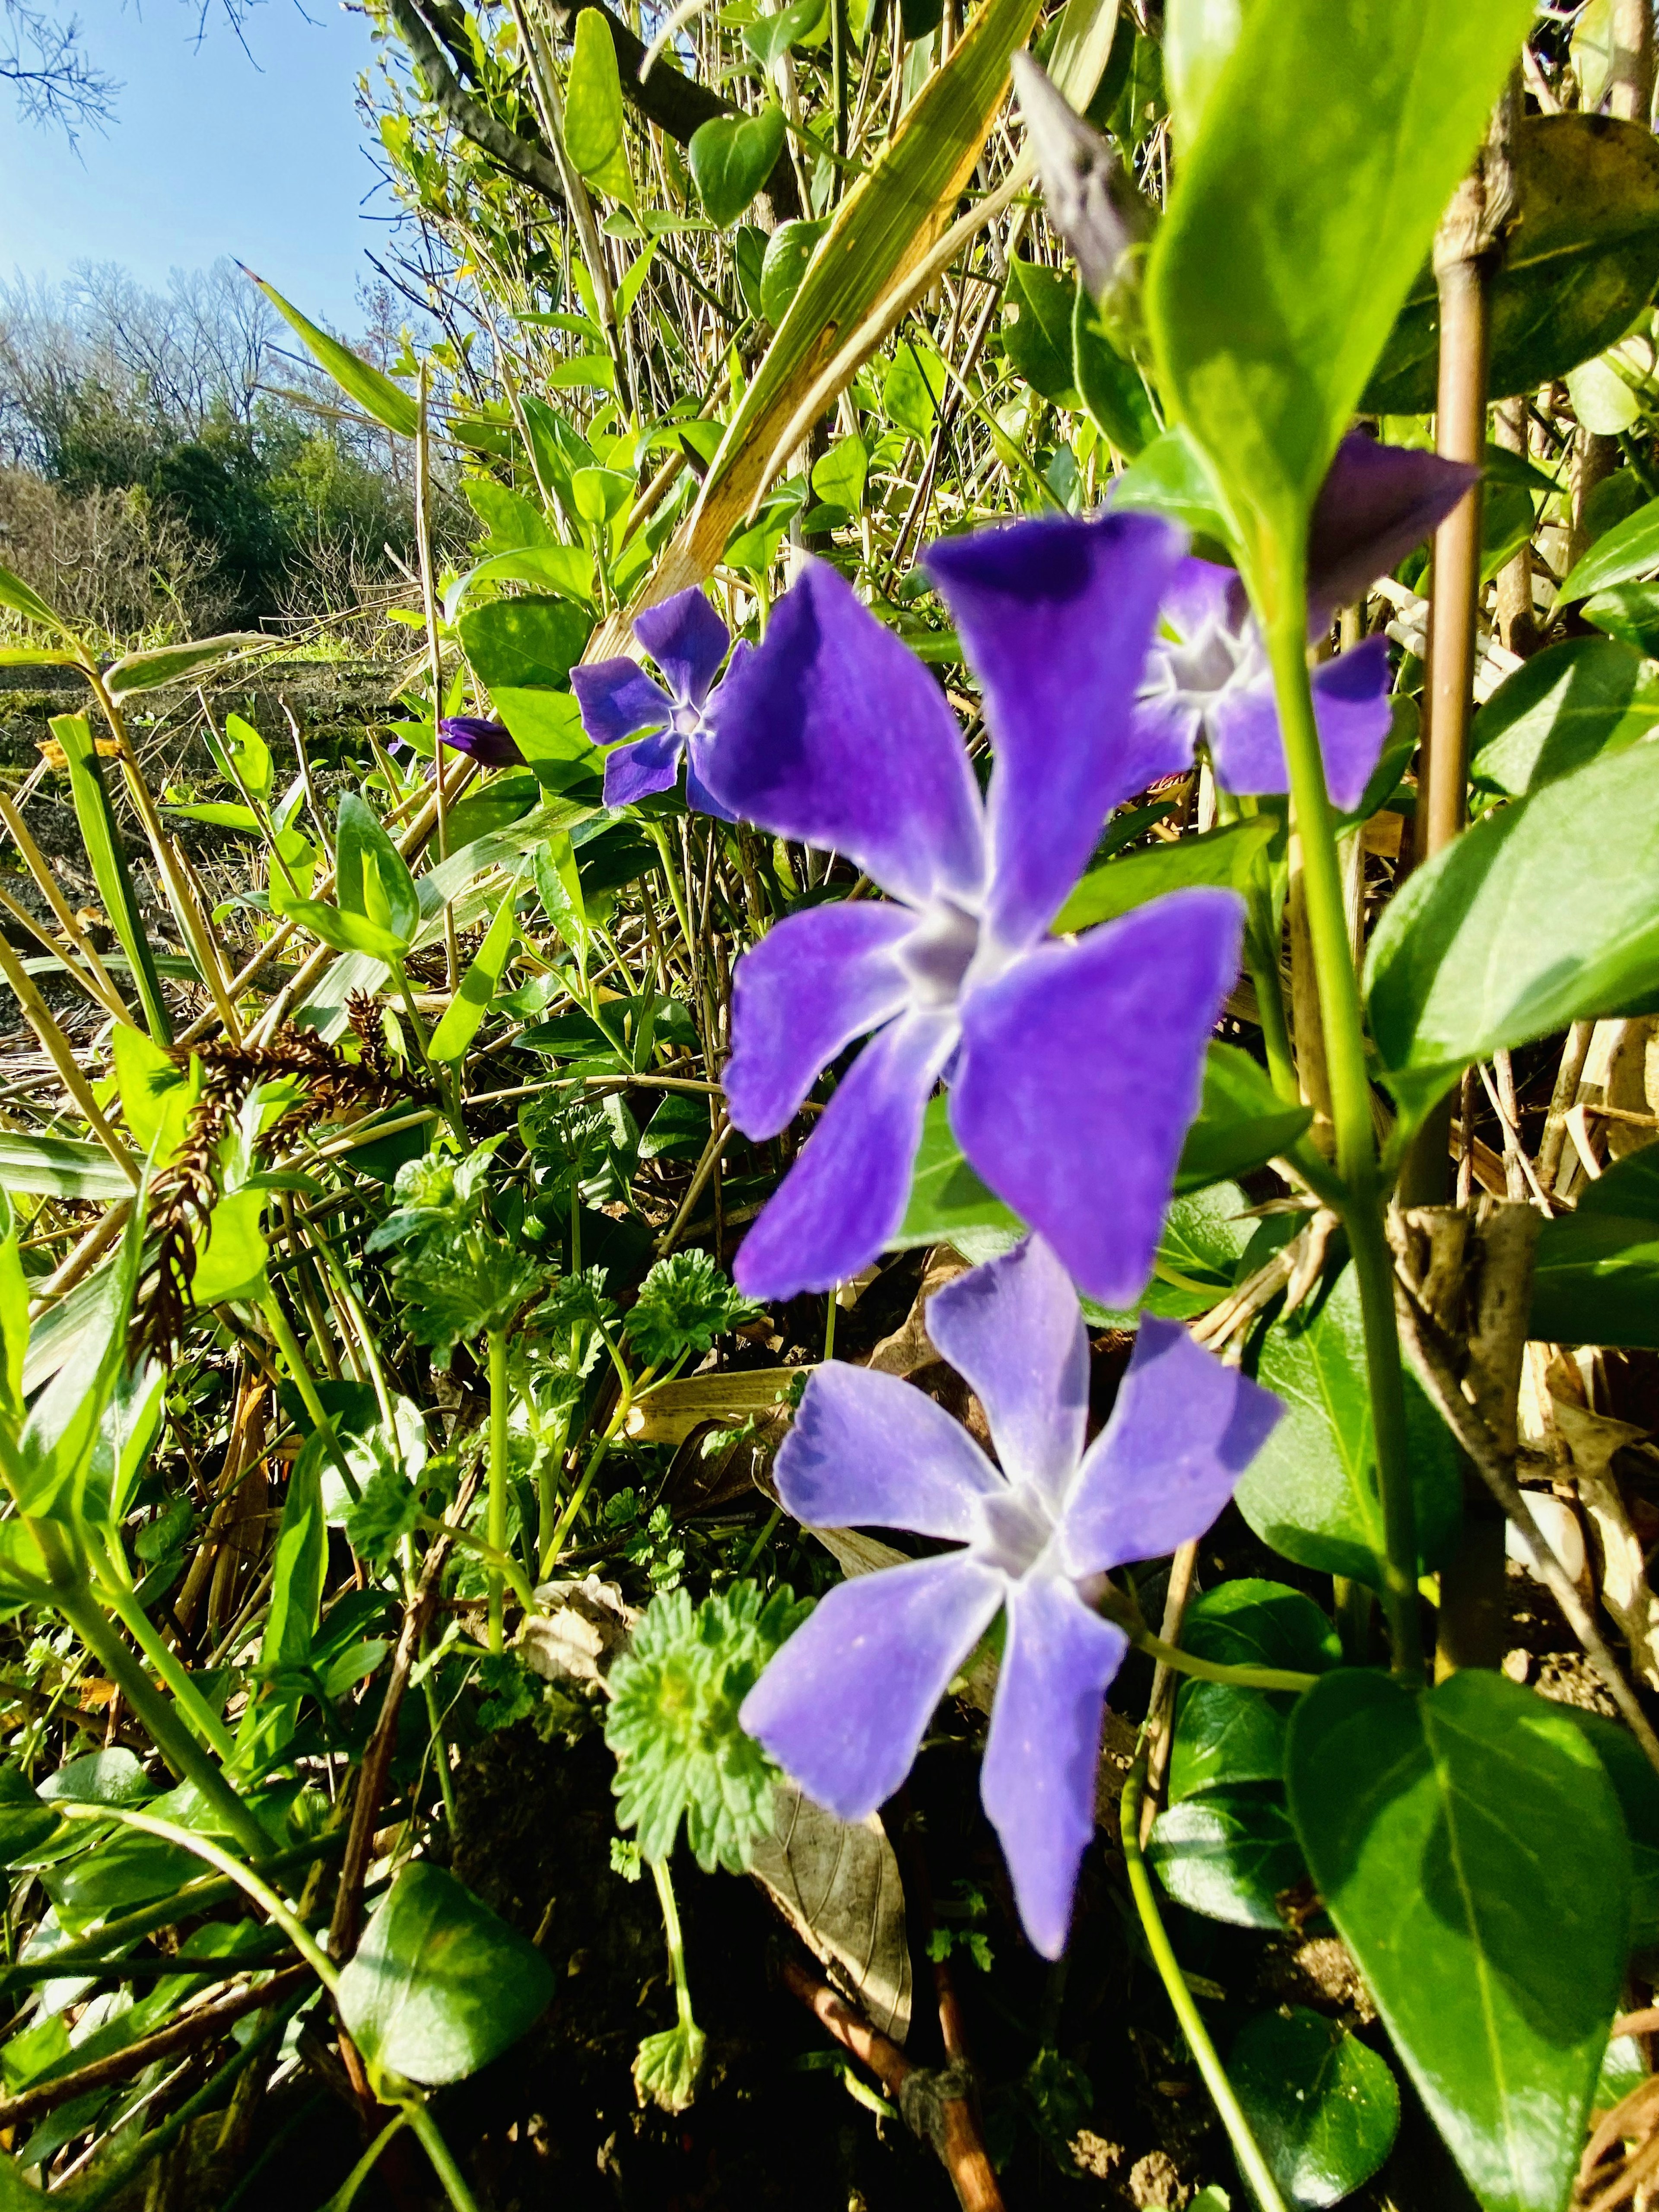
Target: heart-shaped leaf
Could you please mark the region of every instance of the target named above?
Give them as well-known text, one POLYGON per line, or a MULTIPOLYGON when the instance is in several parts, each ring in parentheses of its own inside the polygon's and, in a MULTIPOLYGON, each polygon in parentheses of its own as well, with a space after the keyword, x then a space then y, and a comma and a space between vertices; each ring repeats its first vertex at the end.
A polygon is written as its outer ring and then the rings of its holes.
POLYGON ((1380 2169, 1392 2148, 1401 2117, 1398 2085, 1386 2061, 1342 2026, 1303 2007, 1260 2015, 1247 2024, 1234 2044, 1228 2072, 1259 2145, 1286 2196, 1297 2207, 1321 2208, 1340 2203, 1380 2169))
POLYGON ((782 149, 786 124, 781 107, 769 103, 758 115, 710 118, 695 131, 686 149, 692 174, 708 218, 722 228, 736 222, 765 183, 782 149))
POLYGON ((1287 1766, 1291 1814, 1316 1884, 1360 1969, 1419 2094, 1486 2212, 1556 2212, 1565 2203, 1625 1971, 1632 1858, 1617 1799, 1591 1745, 1568 1718, 1499 1674, 1465 1669, 1425 1694, 1379 1674, 1347 1669, 1326 1677, 1301 1700, 1291 1723, 1287 1766))

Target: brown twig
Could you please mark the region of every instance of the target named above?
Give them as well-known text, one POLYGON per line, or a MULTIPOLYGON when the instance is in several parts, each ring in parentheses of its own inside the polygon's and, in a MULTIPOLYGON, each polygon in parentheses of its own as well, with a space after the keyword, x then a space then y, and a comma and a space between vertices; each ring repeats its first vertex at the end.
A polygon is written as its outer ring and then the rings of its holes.
POLYGON ((11 2097, 0 2099, 0 2130, 30 2122, 66 2102, 124 2081, 155 2063, 211 2041, 238 2020, 278 2002, 313 1974, 309 1965, 301 1964, 278 1971, 266 1981, 187 2014, 165 2027, 70 2072, 58 2075, 11 2097))

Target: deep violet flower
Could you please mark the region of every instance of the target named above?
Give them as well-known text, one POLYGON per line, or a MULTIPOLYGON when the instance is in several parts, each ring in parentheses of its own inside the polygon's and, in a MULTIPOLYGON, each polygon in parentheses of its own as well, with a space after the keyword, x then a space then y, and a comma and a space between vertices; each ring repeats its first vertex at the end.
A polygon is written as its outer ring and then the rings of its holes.
MULTIPOLYGON (((1162 630, 1149 655, 1136 716, 1136 739, 1151 781, 1185 771, 1200 736, 1206 743, 1218 778, 1235 793, 1283 794, 1290 786, 1267 651, 1239 575, 1229 568, 1191 556, 1182 562, 1162 611, 1162 630)), ((1429 453, 1385 446, 1357 433, 1344 441, 1324 483, 1312 520, 1309 550, 1311 628, 1316 635, 1328 629, 1337 607, 1358 596, 1431 532, 1480 473, 1429 453)), ((1328 787, 1334 805, 1344 812, 1358 805, 1390 725, 1388 642, 1380 634, 1316 668, 1312 686, 1328 787)))
POLYGON ((1184 1133, 1197 1109, 1206 1042, 1237 968, 1243 905, 1231 890, 1180 891, 1064 944, 1048 935, 1113 805, 1146 785, 1128 739, 1133 695, 1181 540, 1157 517, 1033 520, 941 542, 926 557, 981 683, 997 764, 983 802, 958 728, 935 680, 829 567, 812 561, 774 611, 766 638, 721 686, 720 733, 705 770, 718 799, 766 830, 843 854, 890 896, 823 905, 785 918, 736 968, 732 1056, 723 1076, 732 1122, 755 1139, 786 1127, 823 1067, 862 1034, 878 1032, 837 1088, 814 1134, 740 1247, 735 1273, 747 1294, 765 1299, 832 1287, 870 1262, 901 1221, 927 1098, 942 1075, 951 1080, 951 1125, 973 1168, 1054 1248, 1084 1289, 1111 1306, 1132 1302, 1149 1273, 1184 1133))
POLYGON ((1005 1257, 960 1276, 933 1296, 926 1312, 930 1339, 980 1397, 1000 1461, 1000 1471, 936 1401, 897 1377, 831 1361, 814 1372, 775 1466, 780 1498, 807 1525, 897 1527, 963 1547, 838 1584, 774 1658, 741 1708, 741 1722, 817 1802, 849 1821, 872 1813, 906 1778, 935 1705, 980 1638, 1006 1606, 1007 1632, 981 1771, 981 1801, 1000 1838, 1027 1934, 1047 1958, 1064 1948, 1079 1864, 1094 1826, 1095 1785, 1104 1698, 1129 1639, 1091 1605, 1110 1569, 1165 1554, 1209 1528, 1280 1415, 1279 1401, 1166 1322, 1144 1317, 1110 1421, 1085 1450, 1089 1349, 1075 1292, 1056 1256, 1034 1237, 1005 1257))
MULTIPOLYGON (((611 746, 605 763, 604 797, 607 806, 620 807, 675 786, 682 752, 687 757, 687 803, 696 810, 730 820, 728 812, 709 793, 703 776, 706 757, 714 735, 714 680, 731 641, 726 625, 700 591, 693 586, 641 613, 633 625, 635 636, 654 660, 665 682, 659 684, 632 659, 623 656, 574 668, 570 676, 586 732, 594 744, 611 746)), ((732 666, 738 666, 744 648, 740 643, 732 666)))
POLYGON ((441 718, 438 726, 442 743, 476 759, 487 767, 496 768, 524 764, 525 757, 504 725, 492 719, 466 716, 441 718))

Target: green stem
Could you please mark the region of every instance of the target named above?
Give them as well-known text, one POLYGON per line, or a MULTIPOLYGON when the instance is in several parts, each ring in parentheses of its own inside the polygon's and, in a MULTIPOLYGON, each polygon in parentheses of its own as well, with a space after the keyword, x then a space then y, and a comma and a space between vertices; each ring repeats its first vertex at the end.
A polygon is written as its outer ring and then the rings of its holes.
POLYGON ((1312 1674, 1247 1665, 1231 1665, 1203 1660, 1143 1629, 1131 1633, 1134 1646, 1172 1670, 1206 1681, 1225 1684, 1235 1687, 1300 1694, 1313 1687, 1319 1678, 1312 1674))
MULTIPOLYGON (((496 1553, 505 1554, 507 1548, 507 1499, 508 1466, 507 1342, 504 1330, 492 1329, 487 1333, 489 1419, 488 1487, 488 1533, 489 1544, 496 1553)), ((504 1647, 504 1600, 502 1577, 492 1569, 489 1585, 489 1638, 491 1653, 500 1654, 504 1647)))
MULTIPOLYGON (((168 1764, 218 1812, 241 1847, 257 1858, 270 1856, 273 1840, 254 1812, 233 1789, 210 1753, 184 1724, 168 1699, 157 1689, 89 1590, 58 1591, 54 1601, 112 1681, 115 1683, 168 1764)), ((221 1871, 234 1873, 233 1867, 226 1864, 221 1871)))
POLYGON ((330 1453, 354 1503, 361 1500, 361 1487, 353 1473, 331 1416, 324 1407, 304 1352, 274 1289, 262 1300, 262 1310, 280 1355, 289 1369, 309 1419, 325 1437, 330 1453))
POLYGON ((179 1711, 200 1739, 222 1760, 229 1761, 235 1756, 235 1739, 206 1702, 190 1672, 155 1629, 132 1590, 115 1587, 107 1580, 103 1586, 106 1597, 143 1655, 160 1676, 179 1711))
POLYGON ((544 1581, 550 1576, 596 1476, 616 1437, 620 1433, 635 1401, 636 1394, 623 1370, 623 1384, 620 1401, 603 1436, 597 1441, 581 1477, 556 1528, 551 1542, 542 1559, 539 1574, 544 1581))
POLYGON ((1405 1419, 1403 1376, 1394 1299, 1393 1269, 1382 1229, 1382 1201, 1358 987, 1350 941, 1333 812, 1327 791, 1307 661, 1306 580, 1298 575, 1274 608, 1266 627, 1297 826, 1301 842, 1307 916, 1323 1029, 1338 1170, 1348 1194, 1344 1212, 1360 1296, 1387 1553, 1382 1596, 1389 1623, 1393 1669, 1406 1679, 1421 1680, 1422 1658, 1416 1594, 1417 1542, 1405 1419))
POLYGON ((1233 2148, 1238 2166, 1261 2212, 1286 2212, 1284 2198, 1260 2148, 1214 2046, 1164 1927, 1139 1842, 1139 1822, 1144 1785, 1145 1753, 1134 1765, 1124 1790, 1121 1807, 1121 1842, 1131 1889, 1147 1944, 1176 2014, 1233 2148))
POLYGON ((410 2112, 407 2107, 400 2109, 370 2143, 340 2187, 328 2201, 321 2212, 349 2212, 362 2185, 367 2181, 386 2147, 402 2129, 410 2124, 410 2112))
POLYGON ((479 2212, 477 2203, 429 2111, 424 2106, 412 2100, 403 2108, 446 2192, 454 2212, 479 2212))
POLYGON ((1284 1005, 1279 963, 1270 944, 1271 896, 1254 890, 1247 895, 1247 917, 1243 949, 1246 967, 1255 993, 1269 1073, 1277 1094, 1289 1103, 1300 1103, 1301 1093, 1284 1005))
POLYGON ((684 1957, 683 1934, 677 1902, 666 1858, 653 1858, 649 1862, 662 1911, 679 2027, 684 2031, 696 2031, 696 2027, 684 1957))

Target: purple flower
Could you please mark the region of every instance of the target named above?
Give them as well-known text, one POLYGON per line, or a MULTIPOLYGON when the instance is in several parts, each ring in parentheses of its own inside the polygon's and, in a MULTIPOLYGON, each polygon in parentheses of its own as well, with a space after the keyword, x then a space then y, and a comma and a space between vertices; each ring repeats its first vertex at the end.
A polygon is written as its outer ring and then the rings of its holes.
MULTIPOLYGON (((1148 782, 1184 772, 1201 737, 1220 781, 1235 793, 1284 793, 1289 783, 1267 651, 1240 578, 1233 570, 1194 557, 1182 561, 1162 611, 1163 630, 1149 657, 1136 716, 1136 741, 1148 782)), ((1322 489, 1311 523, 1309 553, 1311 632, 1327 631, 1337 608, 1355 598, 1431 532, 1480 473, 1414 449, 1389 447, 1357 433, 1344 440, 1322 489)), ((1387 640, 1379 634, 1313 671, 1312 687, 1328 791, 1339 811, 1358 805, 1391 723, 1387 640)))
POLYGON ((1209 1528, 1280 1415, 1279 1402, 1167 1322, 1145 1317, 1109 1423, 1085 1450, 1090 1351, 1074 1290, 1055 1256, 1036 1238, 939 1290, 927 1307, 929 1336, 981 1398, 1001 1468, 932 1399, 896 1377, 830 1361, 814 1373, 775 1466, 780 1498, 807 1525, 900 1527, 963 1547, 837 1585, 769 1664, 742 1707, 741 1722, 816 1801, 847 1820, 865 1818, 903 1782, 938 1700, 999 1612, 1006 1607, 1007 1632, 981 1773, 981 1801, 1001 1839, 1025 1929, 1039 1953, 1057 1958, 1066 1940, 1078 1867, 1094 1826, 1095 1786, 1104 1695, 1127 1649, 1127 1636, 1092 1608, 1109 1570, 1163 1555, 1209 1528))
POLYGON ((748 1295, 768 1299, 829 1288, 867 1265, 902 1220, 926 1099, 941 1076, 951 1081, 951 1127, 975 1171, 1050 1243, 1083 1288, 1109 1305, 1129 1304, 1146 1284, 1185 1132, 1197 1109, 1205 1046, 1237 967, 1243 905, 1230 890, 1181 891, 1064 944, 1048 935, 1114 804, 1145 787, 1129 723, 1154 617, 1178 557, 1178 535, 1157 517, 1032 521, 941 542, 927 558, 981 680, 997 761, 983 801, 958 729, 935 680, 829 567, 814 562, 774 610, 765 641, 727 676, 708 777, 724 805, 773 833, 841 853, 890 895, 889 902, 848 901, 792 915, 743 957, 736 970, 732 1052, 724 1078, 732 1121, 753 1139, 777 1133, 797 1114, 822 1069, 863 1034, 878 1032, 840 1085, 796 1164, 744 1241, 735 1272, 748 1295))
MULTIPOLYGON (((635 635, 656 663, 665 682, 659 684, 628 656, 575 667, 570 675, 586 732, 594 744, 611 746, 605 763, 604 796, 606 805, 617 808, 675 786, 682 752, 687 756, 686 802, 693 808, 726 820, 733 818, 708 790, 703 773, 713 734, 714 682, 731 642, 726 627, 700 591, 693 586, 642 612, 634 624, 635 635)), ((732 665, 738 666, 744 648, 740 643, 732 665)))
POLYGON ((524 764, 524 755, 503 724, 493 720, 481 717, 447 717, 440 719, 438 726, 442 743, 477 760, 483 766, 494 768, 524 764))

